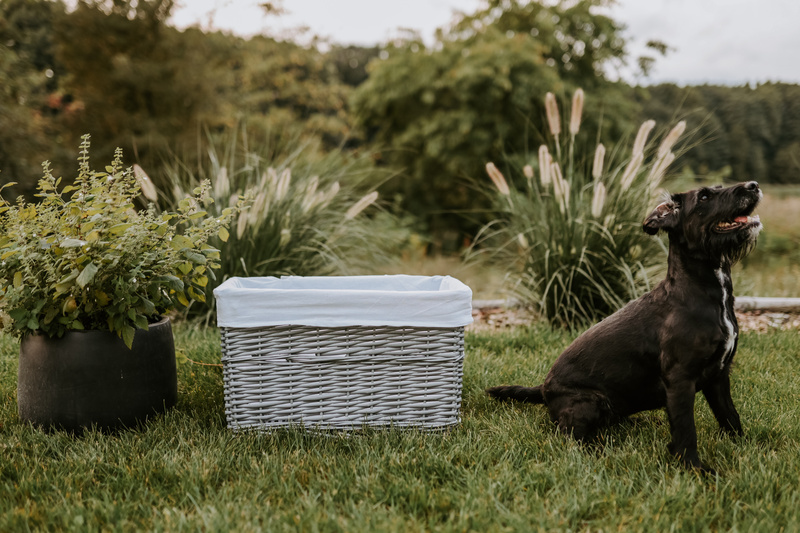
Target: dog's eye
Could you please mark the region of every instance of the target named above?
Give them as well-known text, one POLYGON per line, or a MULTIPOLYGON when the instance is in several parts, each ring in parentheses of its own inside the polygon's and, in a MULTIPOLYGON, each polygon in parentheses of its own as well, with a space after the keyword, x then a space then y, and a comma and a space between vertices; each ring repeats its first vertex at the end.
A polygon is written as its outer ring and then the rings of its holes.
POLYGON ((708 200, 710 196, 709 195, 709 194, 705 192, 701 192, 699 196, 699 200, 700 202, 704 202, 708 200))

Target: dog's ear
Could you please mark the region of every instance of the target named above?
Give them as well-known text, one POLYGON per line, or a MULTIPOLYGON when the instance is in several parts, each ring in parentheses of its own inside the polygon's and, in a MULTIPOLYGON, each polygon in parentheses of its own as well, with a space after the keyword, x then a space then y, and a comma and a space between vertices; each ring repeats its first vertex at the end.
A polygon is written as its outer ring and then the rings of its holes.
POLYGON ((643 224, 643 230, 650 235, 654 235, 660 230, 666 230, 676 227, 678 219, 679 206, 679 202, 674 195, 673 197, 659 204, 645 220, 643 224))

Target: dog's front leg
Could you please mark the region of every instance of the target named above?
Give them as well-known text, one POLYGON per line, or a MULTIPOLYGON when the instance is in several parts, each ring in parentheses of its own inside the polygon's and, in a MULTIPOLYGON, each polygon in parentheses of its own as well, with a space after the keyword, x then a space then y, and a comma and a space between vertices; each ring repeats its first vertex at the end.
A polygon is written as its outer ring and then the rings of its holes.
POLYGON ((742 436, 743 432, 739 415, 733 403, 730 388, 730 380, 728 372, 725 370, 718 380, 707 385, 703 388, 703 392, 715 417, 719 424, 721 430, 733 436, 742 436))
POLYGON ((671 441, 668 448, 671 453, 680 459, 682 463, 705 472, 714 472, 700 461, 697 449, 697 437, 694 416, 694 406, 696 390, 695 382, 684 379, 676 379, 667 384, 667 413, 669 421, 671 434, 671 441))

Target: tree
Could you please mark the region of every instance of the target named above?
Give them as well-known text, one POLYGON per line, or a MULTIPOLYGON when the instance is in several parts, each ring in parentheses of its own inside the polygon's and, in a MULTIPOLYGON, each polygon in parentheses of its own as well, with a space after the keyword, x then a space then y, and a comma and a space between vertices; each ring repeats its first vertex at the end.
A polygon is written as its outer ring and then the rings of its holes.
MULTIPOLYGON (((612 83, 604 77, 605 64, 624 57, 624 45, 617 25, 608 18, 592 13, 592 8, 606 2, 587 0, 549 4, 511 0, 491 0, 477 13, 463 16, 449 29, 438 30, 435 44, 429 49, 415 36, 390 44, 370 66, 370 77, 357 89, 351 101, 354 114, 370 140, 383 149, 383 163, 402 169, 406 176, 390 188, 404 208, 423 218, 429 230, 452 247, 461 245, 457 227, 465 221, 457 212, 481 210, 484 200, 469 187, 466 177, 483 179, 483 166, 490 160, 501 160, 504 154, 520 154, 542 142, 539 127, 543 113, 543 97, 548 90, 567 97, 578 87, 588 87, 597 98, 587 103, 586 116, 595 118, 595 132, 602 109, 604 131, 616 134, 627 125, 632 113, 622 85, 612 83)), ((471 235, 476 226, 464 228, 471 235)))
POLYGON ((181 33, 165 24, 173 5, 173 0, 80 0, 75 10, 60 18, 55 27, 57 56, 66 69, 65 91, 81 104, 82 111, 74 116, 68 125, 74 135, 92 133, 98 156, 106 157, 118 146, 141 160, 148 157, 157 161, 158 152, 180 143, 182 139, 193 136, 202 121, 217 116, 216 91, 226 78, 216 70, 227 60, 226 50, 217 46, 219 42, 194 28, 181 33))
POLYGON ((53 94, 57 89, 62 67, 53 57, 52 36, 52 27, 54 19, 65 10, 63 3, 44 0, 6 0, 0 4, 0 172, 0 182, 16 181, 21 186, 9 195, 30 192, 40 174, 41 159, 57 159, 61 151, 58 144, 48 141, 59 140, 60 133, 47 118, 57 110, 61 103, 58 94, 53 94))
POLYGON ((340 82, 339 75, 333 63, 313 46, 303 47, 291 42, 284 42, 262 36, 257 36, 245 41, 237 41, 236 66, 233 72, 233 85, 227 88, 227 95, 238 113, 243 113, 255 122, 261 122, 273 129, 299 129, 310 135, 316 135, 322 138, 329 148, 338 146, 346 140, 350 133, 350 125, 346 105, 349 87, 340 82))

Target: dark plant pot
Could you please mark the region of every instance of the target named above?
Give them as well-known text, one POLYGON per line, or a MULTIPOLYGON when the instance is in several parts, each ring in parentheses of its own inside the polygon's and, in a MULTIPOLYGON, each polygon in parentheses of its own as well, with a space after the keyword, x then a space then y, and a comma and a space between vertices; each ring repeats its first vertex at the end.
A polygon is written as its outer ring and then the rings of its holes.
POLYGON ((19 417, 22 421, 45 427, 77 431, 94 425, 101 430, 110 430, 133 426, 155 413, 163 412, 174 406, 177 400, 177 379, 174 343, 170 320, 165 318, 144 330, 136 330, 131 350, 116 334, 106 331, 72 331, 58 339, 40 335, 27 335, 21 341, 17 389, 19 417))

